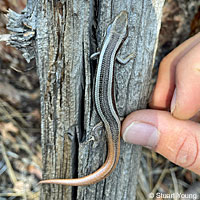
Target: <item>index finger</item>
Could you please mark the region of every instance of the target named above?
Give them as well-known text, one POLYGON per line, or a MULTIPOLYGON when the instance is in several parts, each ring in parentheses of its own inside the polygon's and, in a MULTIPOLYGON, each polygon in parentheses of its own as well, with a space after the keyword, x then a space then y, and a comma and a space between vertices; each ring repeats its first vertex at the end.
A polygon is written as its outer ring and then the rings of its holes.
POLYGON ((200 42, 200 33, 199 33, 187 40, 175 49, 170 53, 161 61, 156 85, 151 99, 151 102, 149 103, 150 107, 157 109, 163 109, 168 110, 170 107, 172 97, 174 92, 175 86, 175 79, 176 67, 177 65, 184 56, 195 46, 200 42))

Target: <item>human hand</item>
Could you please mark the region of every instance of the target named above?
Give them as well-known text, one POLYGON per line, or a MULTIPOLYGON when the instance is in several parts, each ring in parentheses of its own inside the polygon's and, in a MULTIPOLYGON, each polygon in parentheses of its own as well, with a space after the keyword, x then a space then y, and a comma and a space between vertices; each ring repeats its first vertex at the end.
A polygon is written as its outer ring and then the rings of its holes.
POLYGON ((122 137, 126 142, 145 146, 159 153, 171 161, 200 175, 200 124, 193 121, 198 119, 198 113, 200 110, 200 32, 193 37, 184 42, 165 57, 160 64, 157 82, 151 99, 150 106, 153 110, 142 110, 134 112, 127 116, 122 125, 122 137), (171 113, 167 111, 171 109, 171 113))

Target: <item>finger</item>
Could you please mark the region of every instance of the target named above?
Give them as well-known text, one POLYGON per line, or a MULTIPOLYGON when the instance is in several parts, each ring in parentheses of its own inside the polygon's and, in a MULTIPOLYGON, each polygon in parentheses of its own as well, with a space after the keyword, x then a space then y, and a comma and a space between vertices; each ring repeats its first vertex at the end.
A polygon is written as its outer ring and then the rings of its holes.
POLYGON ((199 55, 200 49, 200 43, 195 46, 184 56, 181 59, 177 65, 176 70, 176 93, 173 99, 171 107, 171 111, 173 115, 177 118, 182 119, 188 119, 195 115, 200 109, 200 92, 199 94, 200 88, 200 53, 199 55))
POLYGON ((200 33, 199 33, 187 40, 175 49, 164 58, 161 63, 160 63, 158 76, 157 81, 151 100, 149 104, 152 108, 164 109, 168 109, 170 106, 171 101, 173 94, 175 86, 175 73, 176 67, 182 57, 189 52, 191 48, 192 48, 200 42, 200 33))
POLYGON ((124 121, 122 125, 122 135, 124 140, 129 143, 137 144, 145 146, 153 149, 157 152, 164 156, 174 163, 183 167, 189 169, 198 174, 200 174, 200 146, 199 148, 200 140, 200 125, 188 120, 188 121, 179 120, 173 117, 170 113, 165 111, 151 110, 140 110, 142 111, 137 111, 129 115, 124 121))

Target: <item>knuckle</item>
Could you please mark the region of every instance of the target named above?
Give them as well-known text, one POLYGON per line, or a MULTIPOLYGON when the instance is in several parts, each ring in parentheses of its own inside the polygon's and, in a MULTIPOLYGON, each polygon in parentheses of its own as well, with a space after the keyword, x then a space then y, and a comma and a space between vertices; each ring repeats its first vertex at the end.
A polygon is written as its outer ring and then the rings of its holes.
POLYGON ((199 154, 198 141, 196 137, 190 131, 186 130, 182 130, 182 134, 180 135, 186 135, 186 136, 179 148, 176 157, 176 162, 177 164, 186 168, 190 168, 194 165, 196 164, 197 160, 197 155, 199 154), (186 132, 186 133, 183 132, 187 131, 186 132))

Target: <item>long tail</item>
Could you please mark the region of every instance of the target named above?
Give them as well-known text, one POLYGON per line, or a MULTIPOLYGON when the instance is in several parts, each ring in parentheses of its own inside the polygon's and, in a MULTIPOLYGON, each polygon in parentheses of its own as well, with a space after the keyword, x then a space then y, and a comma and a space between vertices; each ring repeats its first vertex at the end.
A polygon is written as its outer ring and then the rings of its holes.
POLYGON ((110 137, 108 140, 108 155, 106 160, 104 164, 98 170, 91 174, 90 175, 79 178, 71 179, 57 179, 43 180, 38 183, 41 184, 57 184, 75 186, 84 186, 97 183, 107 177, 113 170, 115 168, 118 161, 119 155, 120 144, 119 142, 118 152, 116 152, 115 148, 112 142, 109 141, 110 137))

